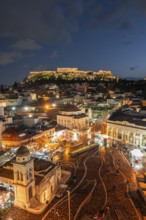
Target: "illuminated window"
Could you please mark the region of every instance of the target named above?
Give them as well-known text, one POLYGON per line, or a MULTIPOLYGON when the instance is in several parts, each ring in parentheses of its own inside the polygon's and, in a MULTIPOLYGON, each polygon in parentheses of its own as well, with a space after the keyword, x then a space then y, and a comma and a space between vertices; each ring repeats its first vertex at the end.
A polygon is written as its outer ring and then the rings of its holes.
POLYGON ((18 137, 23 137, 27 134, 24 133, 22 133, 18 135, 20 136, 18 137))
POLYGON ((142 135, 142 145, 145 146, 146 146, 146 135, 142 135))
POLYGON ((133 143, 134 136, 133 138, 133 133, 130 133, 129 136, 129 142, 132 143, 133 143))
POLYGON ((123 140, 127 140, 127 131, 124 131, 123 138, 123 140))
POLYGON ((118 139, 122 139, 122 131, 120 129, 118 132, 118 139))

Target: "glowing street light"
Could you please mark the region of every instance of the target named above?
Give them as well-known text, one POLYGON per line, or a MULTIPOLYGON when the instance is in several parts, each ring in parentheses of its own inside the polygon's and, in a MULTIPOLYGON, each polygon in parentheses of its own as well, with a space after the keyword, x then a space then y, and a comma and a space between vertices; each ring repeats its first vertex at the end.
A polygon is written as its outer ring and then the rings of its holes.
POLYGON ((26 106, 24 108, 25 111, 28 111, 29 108, 26 106))
POLYGON ((16 109, 15 105, 14 107, 13 105, 12 110, 15 111, 16 109))
POLYGON ((54 107, 56 107, 56 104, 54 103, 51 105, 54 107))

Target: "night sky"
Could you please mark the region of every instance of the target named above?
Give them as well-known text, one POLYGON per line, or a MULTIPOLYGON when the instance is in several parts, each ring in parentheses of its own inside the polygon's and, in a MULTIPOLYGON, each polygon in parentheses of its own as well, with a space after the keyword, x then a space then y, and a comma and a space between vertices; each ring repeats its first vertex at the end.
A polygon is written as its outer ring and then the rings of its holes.
POLYGON ((0 84, 10 84, 16 81, 20 81, 27 75, 29 71, 44 70, 53 70, 59 67, 77 67, 84 70, 111 70, 113 74, 122 77, 146 77, 146 0, 0 0, 0 84))

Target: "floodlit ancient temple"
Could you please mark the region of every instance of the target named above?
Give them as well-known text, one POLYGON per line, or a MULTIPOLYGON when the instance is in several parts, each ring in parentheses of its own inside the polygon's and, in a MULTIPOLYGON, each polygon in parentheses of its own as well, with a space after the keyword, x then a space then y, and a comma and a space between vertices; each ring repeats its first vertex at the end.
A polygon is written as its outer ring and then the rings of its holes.
POLYGON ((27 79, 35 79, 37 77, 43 77, 52 76, 56 78, 57 79, 59 77, 64 77, 68 76, 68 79, 81 78, 79 79, 85 78, 93 80, 100 77, 101 78, 105 80, 113 80, 118 79, 117 77, 113 75, 111 71, 103 70, 96 71, 90 70, 86 71, 82 70, 80 70, 77 68, 57 68, 56 70, 38 71, 33 71, 29 72, 27 79))

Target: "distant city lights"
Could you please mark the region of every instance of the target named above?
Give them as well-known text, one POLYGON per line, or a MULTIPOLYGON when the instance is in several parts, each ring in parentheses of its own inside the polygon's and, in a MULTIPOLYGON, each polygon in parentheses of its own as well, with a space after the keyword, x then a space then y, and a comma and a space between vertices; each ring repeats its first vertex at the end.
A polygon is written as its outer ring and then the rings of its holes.
POLYGON ((24 108, 25 111, 28 111, 29 109, 26 105, 24 108))
POLYGON ((16 109, 15 105, 14 107, 13 105, 12 110, 15 111, 16 109))
POLYGON ((54 103, 53 102, 52 107, 56 107, 56 104, 54 103))

